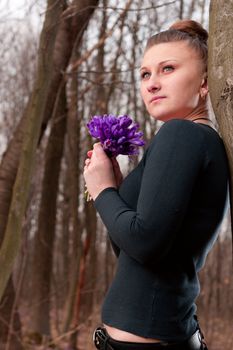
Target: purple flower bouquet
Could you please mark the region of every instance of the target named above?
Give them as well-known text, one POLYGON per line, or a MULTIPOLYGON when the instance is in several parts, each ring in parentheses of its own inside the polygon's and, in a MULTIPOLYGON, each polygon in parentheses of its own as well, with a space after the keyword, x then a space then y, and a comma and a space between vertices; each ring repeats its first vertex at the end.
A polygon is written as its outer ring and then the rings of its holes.
POLYGON ((115 157, 120 154, 125 155, 137 155, 139 152, 137 147, 142 146, 146 143, 142 140, 143 132, 138 131, 139 125, 132 120, 129 116, 125 115, 118 116, 110 115, 105 115, 101 116, 93 116, 91 120, 87 125, 87 126, 92 137, 97 138, 101 143, 105 151, 109 157, 115 157))
MULTIPOLYGON (((104 114, 106 115, 93 116, 89 123, 86 124, 92 137, 98 139, 102 145, 106 153, 110 157, 115 157, 120 154, 129 156, 134 155, 138 155, 139 151, 139 146, 143 146, 145 143, 142 138, 143 134, 141 131, 138 131, 139 127, 138 123, 134 123, 132 119, 127 115, 116 116, 112 115, 108 115, 104 114)), ((89 194, 86 189, 85 194, 87 201, 91 199, 89 194)))

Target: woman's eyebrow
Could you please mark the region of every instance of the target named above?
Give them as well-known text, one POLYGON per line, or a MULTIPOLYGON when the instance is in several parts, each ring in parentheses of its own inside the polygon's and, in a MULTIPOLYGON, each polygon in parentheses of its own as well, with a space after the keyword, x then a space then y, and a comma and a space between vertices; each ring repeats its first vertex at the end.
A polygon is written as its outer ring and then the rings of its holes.
MULTIPOLYGON (((163 61, 162 61, 158 63, 158 66, 160 66, 167 62, 172 61, 178 61, 175 59, 168 59, 163 61)), ((140 69, 140 71, 146 69, 148 68, 146 66, 142 66, 140 69)))

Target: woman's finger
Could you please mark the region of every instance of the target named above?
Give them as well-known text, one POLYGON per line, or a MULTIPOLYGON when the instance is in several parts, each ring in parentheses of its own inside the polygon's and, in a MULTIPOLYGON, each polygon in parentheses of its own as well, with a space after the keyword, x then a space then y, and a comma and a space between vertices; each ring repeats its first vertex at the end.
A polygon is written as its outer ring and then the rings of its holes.
POLYGON ((87 155, 90 159, 92 156, 93 151, 91 150, 90 149, 87 153, 87 155))
MULTIPOLYGON (((91 159, 91 158, 93 154, 93 149, 88 151, 87 152, 87 157, 91 159)), ((95 145, 99 145, 97 144, 101 145, 100 141, 99 143, 95 143, 93 146, 94 149, 95 145)))
POLYGON ((100 144, 102 143, 96 143, 93 145, 93 149, 92 158, 95 159, 104 159, 108 158, 108 157, 103 149, 102 145, 100 144))

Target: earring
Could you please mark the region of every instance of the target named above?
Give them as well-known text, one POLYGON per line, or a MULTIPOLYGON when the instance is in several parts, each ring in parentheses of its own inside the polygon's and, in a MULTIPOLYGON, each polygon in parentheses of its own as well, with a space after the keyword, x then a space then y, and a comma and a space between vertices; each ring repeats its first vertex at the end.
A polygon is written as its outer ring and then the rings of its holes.
POLYGON ((201 90, 200 95, 201 99, 204 100, 206 99, 206 94, 202 91, 201 90))

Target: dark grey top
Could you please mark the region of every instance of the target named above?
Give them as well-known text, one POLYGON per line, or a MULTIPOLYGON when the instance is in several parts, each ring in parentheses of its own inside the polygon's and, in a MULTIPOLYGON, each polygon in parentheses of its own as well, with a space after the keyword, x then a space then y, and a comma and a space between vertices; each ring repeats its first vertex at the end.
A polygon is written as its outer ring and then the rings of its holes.
POLYGON ((102 191, 95 200, 94 204, 108 230, 113 247, 118 259, 116 275, 105 299, 102 311, 102 319, 104 323, 141 336, 171 341, 179 341, 187 338, 196 330, 196 308, 195 301, 200 291, 197 273, 203 265, 207 254, 217 237, 219 224, 222 220, 226 207, 228 187, 228 163, 222 140, 216 131, 210 126, 180 119, 174 119, 164 123, 151 142, 138 166, 126 177, 118 190, 110 187, 102 191))

